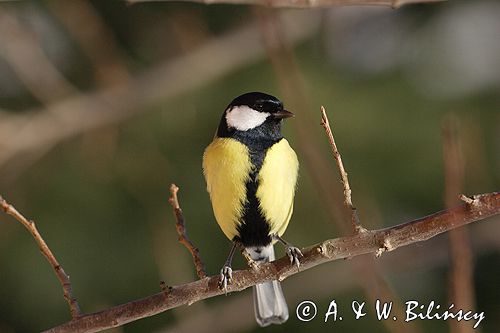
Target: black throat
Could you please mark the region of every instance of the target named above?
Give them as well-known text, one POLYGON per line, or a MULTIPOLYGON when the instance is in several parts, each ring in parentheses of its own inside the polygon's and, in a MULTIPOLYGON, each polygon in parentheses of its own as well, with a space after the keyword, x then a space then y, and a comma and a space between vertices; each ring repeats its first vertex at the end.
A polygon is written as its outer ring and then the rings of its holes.
POLYGON ((223 137, 232 138, 242 143, 248 147, 251 161, 253 167, 246 185, 246 201, 243 215, 237 229, 239 234, 234 240, 242 243, 244 247, 257 246, 266 246, 270 244, 272 240, 270 233, 270 225, 263 215, 259 207, 259 201, 256 194, 259 185, 258 178, 259 172, 263 164, 267 150, 282 139, 280 122, 266 122, 262 125, 256 128, 245 131, 240 131, 228 128, 224 120, 222 120, 217 133, 217 137, 223 137))

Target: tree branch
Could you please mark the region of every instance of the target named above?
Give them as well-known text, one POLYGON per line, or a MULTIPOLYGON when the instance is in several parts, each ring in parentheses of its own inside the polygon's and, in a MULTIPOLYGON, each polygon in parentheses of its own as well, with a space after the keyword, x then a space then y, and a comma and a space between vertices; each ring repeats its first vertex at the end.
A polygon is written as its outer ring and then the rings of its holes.
POLYGON ((196 248, 187 235, 187 231, 185 226, 184 217, 178 201, 177 192, 178 194, 179 188, 174 183, 170 187, 171 196, 169 201, 172 206, 174 214, 176 221, 176 229, 179 236, 179 242, 185 246, 191 254, 194 262, 198 277, 201 279, 205 278, 207 276, 204 265, 197 247, 196 248))
POLYGON ((28 220, 11 205, 0 196, 0 205, 6 214, 10 215, 16 219, 19 222, 28 230, 35 240, 40 250, 52 267, 62 287, 64 296, 68 304, 72 318, 75 319, 81 314, 79 306, 76 299, 72 294, 72 289, 69 277, 59 263, 46 243, 37 229, 34 221, 28 220))
MULTIPOLYGON (((344 258, 349 258, 369 253, 375 253, 395 250, 399 247, 426 240, 447 231, 500 213, 500 192, 494 192, 474 196, 458 206, 409 222, 380 230, 369 230, 350 236, 327 240, 321 243, 309 247, 303 251, 304 256, 301 260, 301 272, 323 263, 344 258)), ((167 290, 142 299, 120 305, 95 313, 84 315, 64 324, 45 331, 47 333, 78 332, 96 332, 125 324, 132 321, 154 315, 182 305, 189 305, 204 299, 224 294, 218 287, 219 276, 216 275, 182 285, 173 287, 167 290)), ((289 263, 289 259, 286 256, 276 261, 260 265, 255 269, 250 268, 233 272, 233 283, 228 286, 228 292, 240 291, 259 283, 274 280, 283 280, 290 276, 298 273, 297 268, 289 263)))
POLYGON ((209 5, 210 4, 222 4, 245 5, 257 5, 271 7, 304 8, 322 7, 333 6, 346 6, 361 5, 384 6, 388 6, 394 8, 398 8, 406 4, 425 3, 447 1, 445 0, 125 0, 131 4, 145 2, 156 2, 160 1, 165 2, 174 2, 179 1, 200 3, 209 5))

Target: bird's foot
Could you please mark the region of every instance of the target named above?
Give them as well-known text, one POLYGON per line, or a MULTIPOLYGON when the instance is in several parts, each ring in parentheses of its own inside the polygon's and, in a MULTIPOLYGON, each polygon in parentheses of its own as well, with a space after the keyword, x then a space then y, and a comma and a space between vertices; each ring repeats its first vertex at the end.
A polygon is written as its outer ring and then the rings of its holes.
POLYGON ((227 287, 232 281, 232 269, 229 265, 224 265, 220 272, 219 287, 220 289, 224 290, 225 294, 227 294, 227 287))
POLYGON ((299 258, 304 256, 303 255, 299 248, 292 246, 287 246, 286 249, 286 253, 288 256, 292 265, 295 264, 297 267, 298 270, 300 266, 300 264, 299 258))

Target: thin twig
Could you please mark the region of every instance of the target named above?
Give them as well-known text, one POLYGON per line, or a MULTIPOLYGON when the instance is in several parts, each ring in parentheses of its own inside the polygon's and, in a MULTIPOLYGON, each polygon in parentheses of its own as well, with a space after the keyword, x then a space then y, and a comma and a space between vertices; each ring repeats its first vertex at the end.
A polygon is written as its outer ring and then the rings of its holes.
MULTIPOLYGON (((304 256, 301 260, 301 272, 323 263, 344 258, 350 258, 364 254, 378 252, 382 247, 382 252, 391 251, 403 246, 426 240, 447 231, 500 213, 500 192, 479 195, 475 195, 472 204, 464 202, 452 209, 448 209, 410 222, 379 230, 371 230, 346 237, 328 240, 310 247, 303 251, 304 256)), ((220 295, 225 292, 218 287, 219 276, 215 275, 189 283, 172 288, 166 296, 163 291, 145 298, 120 305, 92 314, 88 314, 46 331, 46 333, 79 332, 97 332, 102 330, 120 326, 139 319, 151 316, 182 305, 189 305, 201 300, 220 295)), ((290 276, 298 273, 295 266, 289 264, 289 258, 285 256, 278 260, 260 265, 258 270, 250 268, 233 272, 233 283, 228 286, 228 292, 234 292, 243 290, 257 284, 273 280, 283 280, 290 276)))
POLYGON ((72 288, 69 277, 65 272, 63 268, 59 263, 37 229, 34 221, 27 219, 10 204, 0 196, 0 205, 6 214, 10 215, 16 219, 19 222, 28 230, 35 240, 40 250, 52 267, 62 287, 64 296, 69 306, 71 315, 73 319, 78 318, 81 314, 78 303, 72 292, 72 288))
POLYGON ((331 6, 341 6, 364 5, 388 6, 394 8, 398 8, 407 4, 436 2, 447 1, 445 0, 125 0, 131 4, 145 2, 151 2, 164 1, 162 2, 180 1, 193 2, 207 4, 222 4, 245 5, 259 5, 269 7, 279 7, 302 8, 324 7, 331 6))
POLYGON ((331 149, 339 170, 344 190, 344 202, 347 208, 351 210, 351 221, 354 232, 362 232, 366 230, 361 226, 357 212, 357 211, 353 204, 352 200, 351 191, 348 178, 348 174, 345 170, 341 157, 336 145, 326 112, 325 108, 321 105, 321 124, 325 130, 326 134, 327 134, 331 149))
POLYGON ((185 225, 185 220, 182 211, 179 204, 177 195, 179 188, 175 184, 171 184, 170 188, 171 196, 169 199, 169 201, 172 206, 174 214, 176 221, 176 229, 179 236, 179 242, 185 246, 192 255, 198 277, 201 279, 205 278, 207 275, 198 248, 194 246, 194 245, 188 237, 187 232, 185 225))
POLYGON ((342 182, 344 189, 345 205, 349 208, 354 209, 352 201, 350 185, 349 184, 347 172, 346 172, 342 161, 341 156, 337 148, 334 138, 325 109, 322 105, 321 107, 321 115, 322 117, 321 124, 324 128, 328 137, 331 148, 335 159, 338 166, 342 182))

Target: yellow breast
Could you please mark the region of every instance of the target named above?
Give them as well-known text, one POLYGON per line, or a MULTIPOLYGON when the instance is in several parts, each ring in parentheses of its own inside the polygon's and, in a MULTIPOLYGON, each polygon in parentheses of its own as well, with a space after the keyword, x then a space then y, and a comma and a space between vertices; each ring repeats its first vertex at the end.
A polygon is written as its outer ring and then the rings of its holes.
POLYGON ((280 142, 274 145, 268 150, 258 177, 259 183, 256 195, 260 203, 261 210, 264 216, 271 226, 270 234, 277 234, 280 236, 284 233, 289 222, 293 211, 293 202, 295 191, 299 166, 296 154, 290 146, 286 139, 282 139, 280 142))
POLYGON ((227 237, 231 240, 237 235, 237 228, 243 214, 243 208, 246 201, 246 186, 252 167, 248 152, 248 148, 243 144, 231 138, 215 138, 213 142, 206 148, 203 158, 203 168, 208 190, 212 203, 214 214, 219 225, 227 237))
MULTIPOLYGON (((203 167, 208 191, 210 196, 215 217, 224 234, 231 240, 239 234, 237 228, 241 221, 246 200, 246 184, 253 169, 247 146, 234 139, 228 138, 217 138, 206 148, 203 158, 203 167)), ((297 157, 287 140, 283 139, 267 150, 261 169, 258 175, 258 186, 256 194, 261 212, 270 226, 270 234, 283 235, 293 212, 293 202, 298 172, 298 162, 297 157)))

